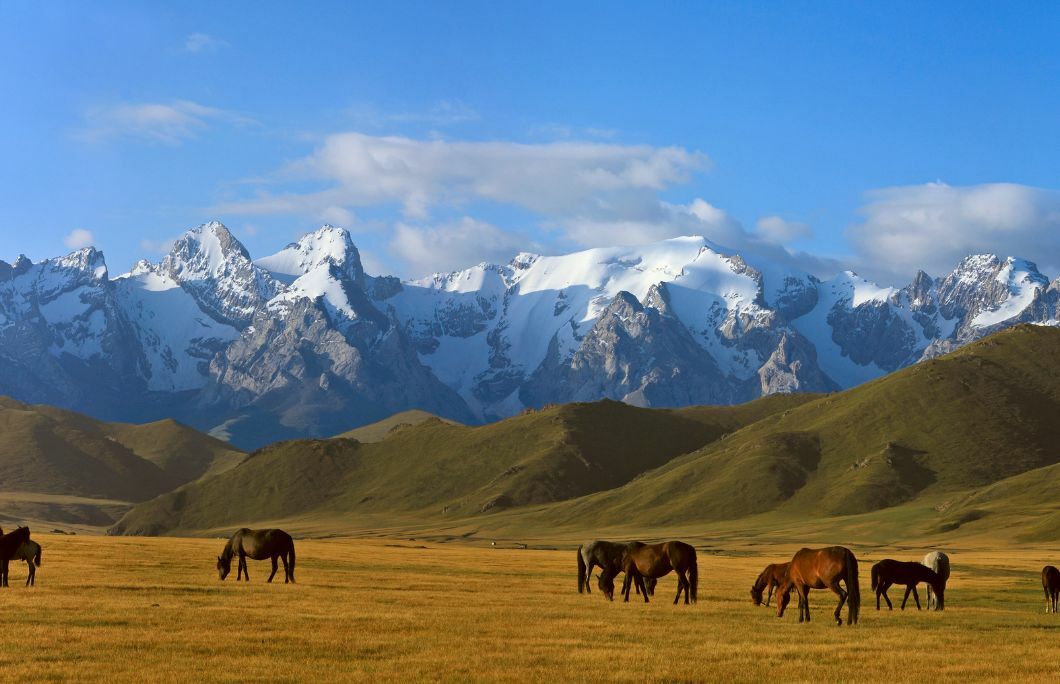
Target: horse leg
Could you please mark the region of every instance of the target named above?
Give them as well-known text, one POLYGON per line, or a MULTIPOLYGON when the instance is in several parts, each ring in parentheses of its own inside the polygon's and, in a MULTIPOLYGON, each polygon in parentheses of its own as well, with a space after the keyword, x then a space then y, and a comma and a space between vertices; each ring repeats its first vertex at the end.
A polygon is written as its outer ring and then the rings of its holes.
POLYGON ((285 576, 285 584, 288 584, 290 580, 290 575, 288 567, 288 557, 286 553, 280 556, 284 568, 285 576))
POLYGON ((278 567, 277 555, 273 555, 271 560, 272 568, 271 572, 268 578, 267 583, 271 583, 277 571, 278 567))
POLYGON ((834 616, 838 625, 842 625, 842 619, 840 615, 842 609, 847 600, 848 596, 847 592, 842 589, 837 580, 833 580, 830 587, 840 598, 839 603, 835 611, 834 616))
POLYGON ((638 573, 637 574, 634 580, 638 588, 638 590, 642 596, 645 603, 649 603, 649 598, 644 576, 638 573))
POLYGON ((909 585, 906 590, 904 596, 901 606, 901 611, 905 609, 908 598, 913 589, 913 585, 909 585))
POLYGON ((810 613, 808 601, 809 591, 809 586, 804 584, 801 600, 802 609, 805 614, 805 620, 807 623, 810 622, 810 613))
POLYGON ((688 587, 688 582, 683 571, 676 571, 678 579, 678 584, 677 593, 673 602, 674 605, 678 604, 683 588, 685 592, 685 604, 689 602, 687 585, 688 587))
POLYGON ((631 585, 635 579, 632 577, 633 570, 627 570, 625 573, 622 588, 622 593, 624 597, 624 602, 629 602, 629 597, 631 585))
POLYGON ((243 573, 245 580, 249 583, 249 572, 248 565, 246 561, 246 556, 241 553, 240 556, 240 564, 242 565, 243 573))
POLYGON ((912 593, 919 612, 921 609, 921 605, 919 599, 917 590, 916 585, 912 585, 912 593))
POLYGON ((766 608, 770 605, 770 601, 774 591, 775 587, 774 583, 771 580, 768 586, 768 592, 765 604, 766 608))

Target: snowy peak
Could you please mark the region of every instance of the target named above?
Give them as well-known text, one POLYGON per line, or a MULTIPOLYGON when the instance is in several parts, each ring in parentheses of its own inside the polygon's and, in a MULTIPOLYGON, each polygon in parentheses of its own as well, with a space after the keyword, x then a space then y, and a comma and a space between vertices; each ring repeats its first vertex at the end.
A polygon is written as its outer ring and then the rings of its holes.
POLYGON ((990 327, 1018 317, 1036 302, 1049 286, 1048 279, 1039 272, 1035 264, 1023 259, 1012 257, 1002 259, 992 254, 966 256, 955 269, 938 284, 938 297, 942 314, 947 318, 960 318, 965 322, 962 336, 967 336, 969 328, 990 327))
POLYGON ((161 273, 178 283, 198 301, 201 308, 217 321, 241 328, 249 324, 255 312, 282 289, 282 285, 266 272, 253 264, 246 249, 221 223, 214 221, 191 229, 175 242, 174 247, 158 267, 161 273))
POLYGON ((305 235, 296 242, 290 244, 278 253, 256 260, 255 264, 269 272, 273 277, 282 282, 288 284, 303 276, 324 266, 334 266, 344 276, 359 286, 363 286, 364 274, 359 254, 347 230, 326 224, 316 231, 305 235))

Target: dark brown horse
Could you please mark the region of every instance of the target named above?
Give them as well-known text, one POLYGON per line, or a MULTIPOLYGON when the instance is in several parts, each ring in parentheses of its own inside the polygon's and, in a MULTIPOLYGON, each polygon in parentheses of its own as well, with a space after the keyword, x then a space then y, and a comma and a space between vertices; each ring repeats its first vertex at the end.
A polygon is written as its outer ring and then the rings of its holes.
POLYGON ((14 531, 0 536, 0 586, 7 588, 8 584, 9 566, 10 562, 15 556, 22 545, 30 540, 30 529, 27 527, 19 527, 14 531))
POLYGON ((295 554, 293 539, 290 535, 279 529, 254 530, 243 528, 234 533, 217 560, 217 568, 220 579, 224 580, 230 572, 232 556, 238 556, 237 581, 244 577, 249 581, 249 574, 245 558, 256 560, 272 559, 272 571, 267 581, 271 583, 277 571, 277 558, 282 560, 285 572, 285 583, 294 582, 295 554))
MULTIPOLYGON (((578 571, 578 592, 591 593, 590 584, 593 567, 600 567, 604 573, 609 573, 612 578, 622 571, 622 565, 625 554, 629 549, 644 546, 643 542, 636 541, 626 542, 613 542, 601 540, 597 540, 580 545, 577 553, 578 571)), ((651 578, 645 582, 650 594, 654 595, 656 580, 651 578)))
MULTIPOLYGON (((649 601, 645 578, 657 579, 673 571, 678 575, 678 589, 673 603, 677 605, 683 590, 685 604, 695 603, 697 599, 698 575, 698 567, 695 549, 689 544, 678 541, 670 541, 662 543, 646 545, 630 549, 625 556, 622 569, 626 574, 623 584, 624 601, 629 602, 630 588, 635 582, 645 602, 649 601)), ((613 575, 606 573, 601 575, 598 584, 603 593, 612 599, 614 590, 613 575)))
POLYGON ((1055 566, 1047 565, 1042 569, 1042 583, 1045 594, 1047 606, 1046 613, 1057 613, 1058 598, 1060 598, 1060 571, 1055 566))
POLYGON ((921 581, 932 588, 938 611, 944 609, 944 599, 945 583, 937 573, 920 563, 914 562, 904 562, 891 559, 885 559, 873 565, 871 569, 871 586, 876 595, 877 610, 880 610, 880 596, 886 601, 889 611, 893 606, 886 592, 893 584, 906 585, 906 591, 900 608, 904 610, 911 592, 919 611, 921 608, 916 587, 921 581))
POLYGON ((833 615, 838 624, 842 625, 840 613, 844 604, 848 604, 848 624, 853 625, 857 623, 860 609, 860 592, 857 560, 853 553, 845 547, 834 546, 820 549, 803 548, 794 555, 782 584, 778 589, 778 617, 782 617, 785 609, 790 601, 790 591, 794 588, 799 597, 800 623, 810 620, 808 597, 810 589, 830 589, 841 598, 833 615), (846 591, 840 585, 841 581, 845 583, 846 591))
POLYGON ((767 565, 757 578, 754 583, 751 589, 751 594, 754 605, 758 606, 762 605, 764 592, 768 589, 768 594, 765 599, 765 605, 768 607, 775 588, 782 584, 790 566, 790 562, 785 563, 773 564, 767 565))

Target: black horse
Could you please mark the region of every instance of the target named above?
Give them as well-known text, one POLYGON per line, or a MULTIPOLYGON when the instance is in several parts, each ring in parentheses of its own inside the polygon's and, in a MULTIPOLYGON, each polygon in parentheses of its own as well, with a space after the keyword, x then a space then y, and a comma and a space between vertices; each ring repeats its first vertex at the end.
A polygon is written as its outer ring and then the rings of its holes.
POLYGON ((249 582, 249 574, 245 558, 256 560, 272 559, 272 571, 267 581, 271 583, 277 571, 277 558, 282 560, 285 572, 285 583, 294 582, 295 560, 294 542, 290 535, 278 529, 253 530, 246 528, 242 528, 234 533, 217 560, 217 568, 220 579, 224 580, 230 572, 232 556, 238 556, 237 582, 244 576, 249 582))
POLYGON ((9 565, 22 545, 30 540, 30 529, 27 527, 18 527, 17 529, 7 534, 0 536, 0 586, 7 587, 8 583, 9 565))
MULTIPOLYGON (((604 574, 613 577, 622 571, 623 560, 627 551, 645 546, 643 542, 636 541, 626 542, 616 542, 598 540, 582 544, 578 550, 578 592, 591 593, 590 584, 593 567, 600 567, 604 574)), ((645 578, 645 584, 649 594, 654 595, 654 590, 657 582, 656 578, 645 578)), ((639 594, 640 588, 638 583, 637 588, 639 594)))
POLYGON ((871 567, 871 586, 876 595, 877 609, 880 610, 880 597, 882 596, 891 611, 893 606, 886 592, 894 584, 906 585, 906 591, 900 608, 904 610, 910 593, 912 593, 918 610, 922 609, 915 586, 923 581, 932 588, 938 611, 944 608, 945 581, 934 571, 918 562, 904 562, 886 558, 871 567))

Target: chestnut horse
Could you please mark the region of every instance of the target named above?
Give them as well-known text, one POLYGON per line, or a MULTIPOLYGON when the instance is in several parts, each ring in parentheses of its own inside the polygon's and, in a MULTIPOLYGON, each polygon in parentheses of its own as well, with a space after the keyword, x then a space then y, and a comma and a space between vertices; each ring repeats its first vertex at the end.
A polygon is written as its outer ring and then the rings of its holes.
POLYGON ((1047 606, 1046 613, 1057 613, 1058 598, 1060 598, 1060 571, 1055 566, 1047 565, 1042 569, 1042 583, 1045 594, 1047 606))
POLYGON ((860 607, 860 592, 857 560, 854 554, 846 547, 834 546, 818 549, 803 548, 794 555, 783 582, 778 590, 778 608, 777 617, 782 617, 785 609, 790 601, 790 591, 794 588, 799 597, 800 623, 810 619, 808 600, 809 590, 829 588, 841 598, 833 615, 838 625, 842 625, 840 613, 845 603, 848 607, 848 625, 857 624, 860 607), (840 585, 841 581, 845 583, 846 591, 840 585))
POLYGON ((765 605, 768 607, 775 588, 781 585, 791 563, 787 563, 771 564, 767 565, 757 578, 754 583, 751 589, 751 594, 754 605, 759 606, 763 603, 763 592, 768 589, 768 594, 765 600, 765 605))
MULTIPOLYGON (((625 556, 622 569, 626 574, 623 584, 624 601, 629 602, 630 588, 635 582, 646 604, 649 600, 644 578, 656 579, 674 571, 678 577, 678 589, 673 603, 677 604, 684 590, 684 604, 695 603, 697 599, 698 575, 698 567, 695 548, 688 544, 680 541, 670 541, 662 543, 646 545, 630 549, 625 556)), ((614 589, 613 574, 601 575, 598 583, 602 591, 612 599, 614 589)))
POLYGON ((871 586, 876 595, 877 610, 880 610, 880 599, 882 595, 890 611, 893 606, 886 592, 894 584, 906 585, 906 591, 900 608, 904 610, 910 593, 912 593, 919 611, 921 607, 915 585, 924 582, 933 589, 938 611, 944 609, 944 599, 945 583, 937 573, 920 563, 914 562, 904 562, 891 559, 886 559, 873 565, 871 569, 871 586))

